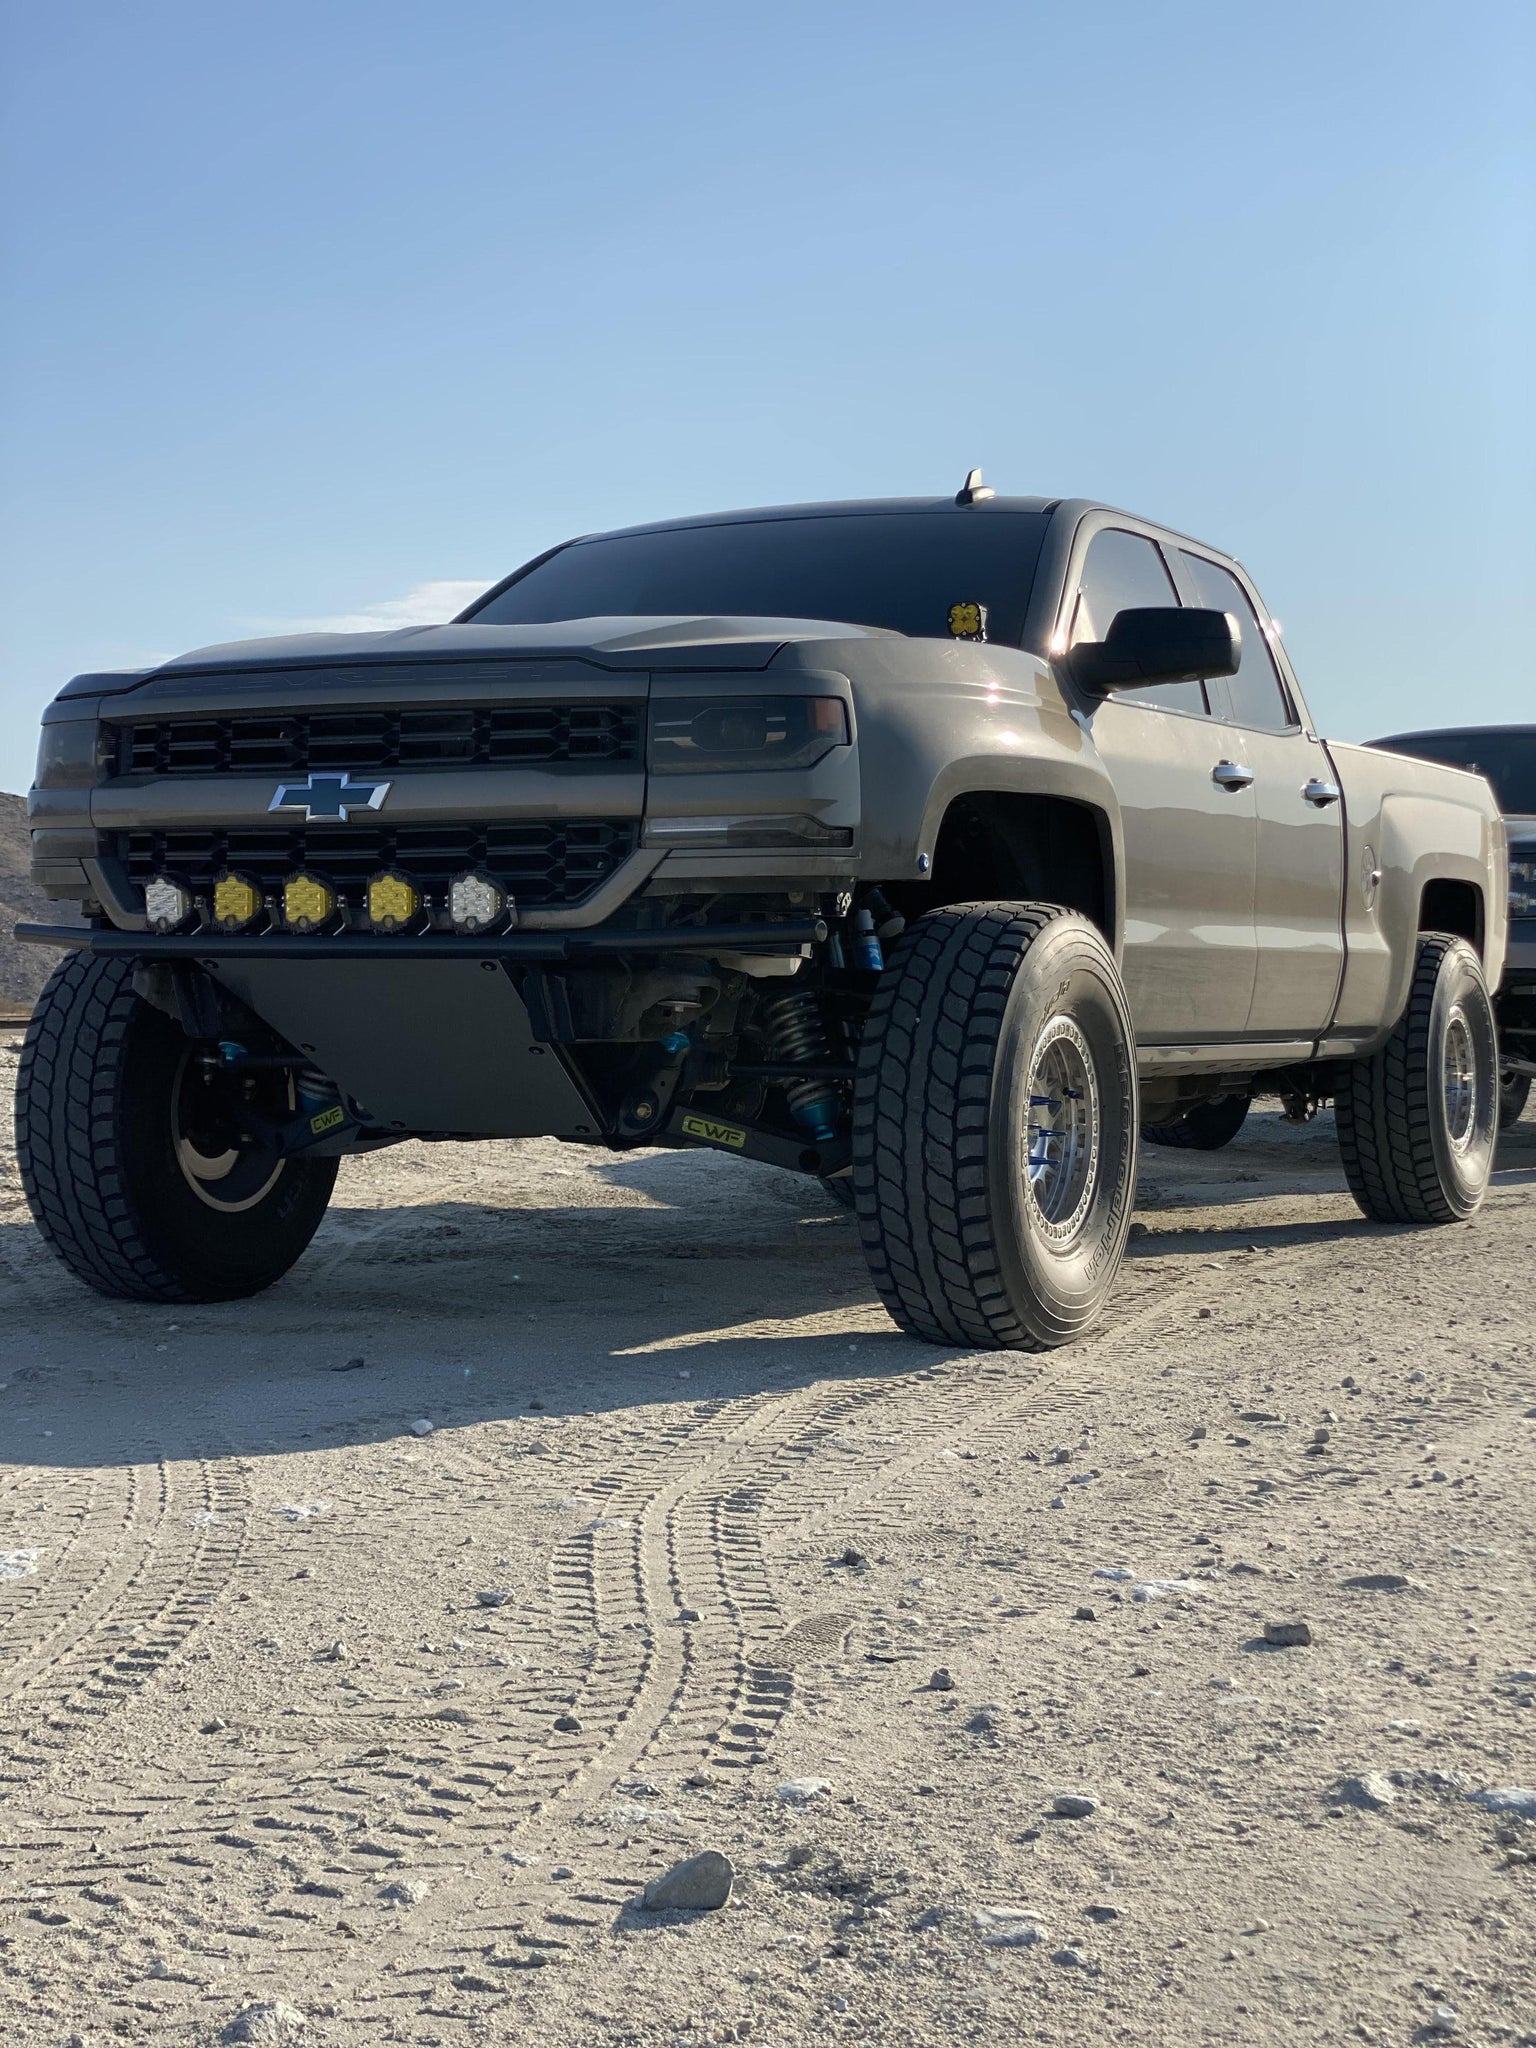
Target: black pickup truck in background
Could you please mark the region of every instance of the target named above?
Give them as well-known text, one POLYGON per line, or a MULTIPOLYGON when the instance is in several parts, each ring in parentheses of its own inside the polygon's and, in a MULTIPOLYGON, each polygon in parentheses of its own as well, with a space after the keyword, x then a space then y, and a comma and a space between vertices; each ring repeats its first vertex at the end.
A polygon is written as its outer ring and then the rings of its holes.
POLYGON ((1510 857, 1509 941, 1504 976, 1494 1001, 1501 1037, 1501 1125, 1507 1127, 1520 1119, 1536 1073, 1536 724, 1443 729, 1394 735, 1374 743, 1386 750, 1474 770, 1487 778, 1506 818, 1510 857))

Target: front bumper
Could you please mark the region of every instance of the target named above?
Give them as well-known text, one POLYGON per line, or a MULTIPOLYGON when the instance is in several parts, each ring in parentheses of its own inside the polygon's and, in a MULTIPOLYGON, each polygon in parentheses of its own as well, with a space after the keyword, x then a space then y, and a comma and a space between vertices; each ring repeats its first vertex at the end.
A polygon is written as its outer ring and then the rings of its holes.
POLYGON ((726 923, 653 929, 619 927, 590 931, 515 932, 474 937, 451 933, 384 935, 360 932, 307 936, 284 933, 227 936, 215 933, 154 934, 148 931, 69 925, 17 924, 14 935, 21 942, 150 961, 195 961, 215 972, 224 961, 372 961, 393 960, 578 961, 584 957, 681 952, 708 956, 722 951, 790 955, 826 939, 828 927, 820 918, 766 923, 726 923))

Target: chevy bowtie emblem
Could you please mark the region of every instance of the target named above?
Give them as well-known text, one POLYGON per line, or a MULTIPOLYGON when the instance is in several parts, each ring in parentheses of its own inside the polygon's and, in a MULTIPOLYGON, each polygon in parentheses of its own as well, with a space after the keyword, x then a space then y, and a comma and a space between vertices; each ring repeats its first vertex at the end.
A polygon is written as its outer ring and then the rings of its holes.
POLYGON ((280 784, 269 805, 269 812, 303 812, 307 821, 321 820, 347 822, 351 808, 380 809, 392 785, 388 782, 357 781, 344 771, 339 774, 310 774, 305 781, 280 784))

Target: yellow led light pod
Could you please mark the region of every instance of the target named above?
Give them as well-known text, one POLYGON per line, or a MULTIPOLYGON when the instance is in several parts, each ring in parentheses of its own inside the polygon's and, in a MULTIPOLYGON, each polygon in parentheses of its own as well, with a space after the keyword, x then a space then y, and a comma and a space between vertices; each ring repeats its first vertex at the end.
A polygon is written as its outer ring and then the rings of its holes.
POLYGON ((302 934, 310 934, 323 928, 333 917, 337 908, 337 895, 329 885, 311 873, 300 871, 288 878, 283 888, 282 901, 283 922, 289 930, 302 934))
POLYGON ((421 893, 407 877, 396 871, 385 871, 368 881, 366 896, 367 912, 370 923, 375 930, 388 934, 399 933, 414 921, 422 909, 423 901, 421 893))
POLYGON ((211 901, 212 921, 218 930, 228 933, 238 932, 253 922, 264 906, 260 891, 249 879, 236 873, 226 872, 215 878, 211 901))

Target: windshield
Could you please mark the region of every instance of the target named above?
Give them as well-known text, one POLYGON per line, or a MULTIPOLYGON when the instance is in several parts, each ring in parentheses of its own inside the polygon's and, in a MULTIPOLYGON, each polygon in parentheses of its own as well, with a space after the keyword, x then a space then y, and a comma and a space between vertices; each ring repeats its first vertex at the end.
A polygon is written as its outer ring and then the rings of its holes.
POLYGON ((596 616, 735 616, 824 620, 887 628, 913 637, 950 637, 952 607, 983 606, 987 640, 1020 646, 1024 617, 1047 520, 1042 512, 1004 510, 973 514, 949 512, 832 515, 713 524, 577 541, 539 563, 469 616, 474 623, 540 623, 596 616))
POLYGON ((1400 735, 1377 742, 1382 748, 1473 770, 1486 776, 1505 815, 1536 815, 1536 727, 1496 728, 1400 735))

